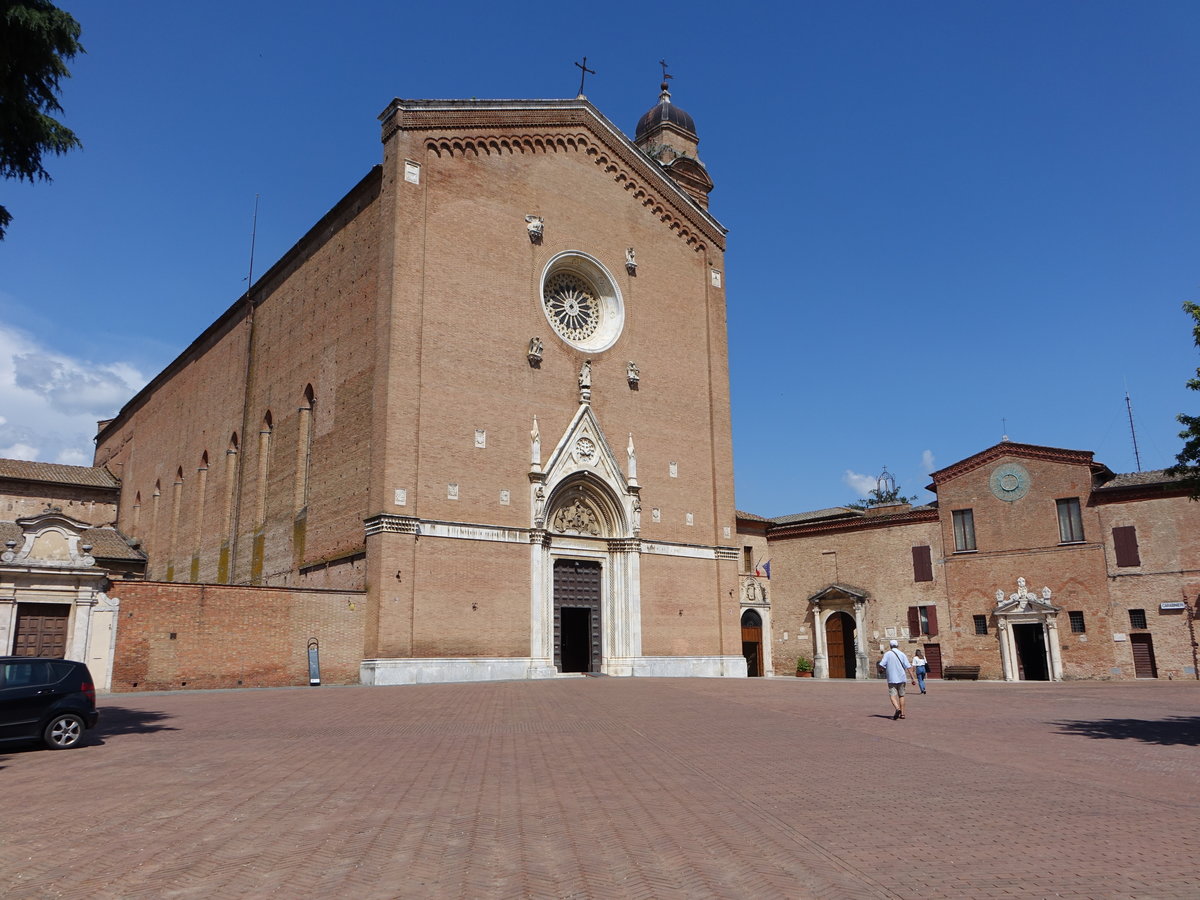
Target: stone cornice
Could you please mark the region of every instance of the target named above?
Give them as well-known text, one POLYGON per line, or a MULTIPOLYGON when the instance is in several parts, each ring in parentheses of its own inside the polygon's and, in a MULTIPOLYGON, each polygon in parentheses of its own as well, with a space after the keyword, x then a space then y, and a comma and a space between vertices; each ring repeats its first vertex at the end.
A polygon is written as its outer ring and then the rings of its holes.
POLYGON ((482 155, 546 152, 581 152, 694 249, 701 252, 709 246, 725 251, 725 229, 656 163, 646 157, 618 128, 586 100, 394 100, 380 116, 385 144, 397 131, 427 132, 423 139, 426 149, 439 155, 471 154, 482 155))

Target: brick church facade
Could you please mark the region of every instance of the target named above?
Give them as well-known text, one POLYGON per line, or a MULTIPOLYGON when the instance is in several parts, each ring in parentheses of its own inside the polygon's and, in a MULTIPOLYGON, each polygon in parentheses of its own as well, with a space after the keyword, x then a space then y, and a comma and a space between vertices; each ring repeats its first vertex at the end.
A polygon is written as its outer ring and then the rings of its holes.
POLYGON ((698 156, 695 125, 664 89, 631 141, 587 101, 393 101, 382 114, 383 160, 239 300, 110 421, 101 425, 95 462, 121 478, 119 523, 147 552, 147 583, 126 588, 141 612, 122 620, 132 663, 114 681, 127 687, 275 683, 302 669, 307 638, 339 646, 339 679, 381 683, 551 676, 564 671, 633 675, 745 675, 739 634, 722 227, 706 209, 712 182, 698 156), (299 604, 310 610, 269 664, 245 666, 299 604), (232 647, 238 670, 216 678, 197 661, 232 647), (193 671, 175 662, 189 646, 193 671))
POLYGON ((1005 441, 932 474, 936 503, 914 508, 903 503, 860 510, 841 507, 770 519, 741 513, 743 633, 761 643, 749 646, 752 671, 794 674, 799 656, 813 661, 816 678, 870 678, 890 639, 898 639, 906 654, 922 647, 934 675, 962 673, 987 679, 1018 680, 1196 678, 1195 604, 1200 594, 1200 504, 1190 500, 1182 484, 1162 471, 1117 475, 1086 452, 1005 441), (759 561, 770 559, 769 580, 759 561))

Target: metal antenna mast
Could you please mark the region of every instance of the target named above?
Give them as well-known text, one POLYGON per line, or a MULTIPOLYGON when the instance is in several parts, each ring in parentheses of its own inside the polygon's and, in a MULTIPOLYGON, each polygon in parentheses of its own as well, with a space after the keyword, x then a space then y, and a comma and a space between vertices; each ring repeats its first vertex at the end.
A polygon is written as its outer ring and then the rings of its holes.
POLYGON ((1134 423, 1130 398, 1128 391, 1126 391, 1125 401, 1126 403, 1136 465, 1139 473, 1142 471, 1134 423))
POLYGON ((252 233, 250 253, 249 269, 247 279, 248 285, 247 294, 253 284, 253 270, 255 251, 257 214, 258 210, 260 195, 256 193, 255 200, 254 211, 252 219, 252 233))

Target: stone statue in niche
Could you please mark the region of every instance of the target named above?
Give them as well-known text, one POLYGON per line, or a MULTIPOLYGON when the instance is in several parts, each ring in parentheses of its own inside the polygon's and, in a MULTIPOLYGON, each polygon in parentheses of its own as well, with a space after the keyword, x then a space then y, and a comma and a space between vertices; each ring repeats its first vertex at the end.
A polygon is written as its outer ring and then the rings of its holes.
POLYGON ((534 244, 541 244, 543 238, 544 228, 544 221, 543 217, 534 215, 526 215, 525 219, 530 240, 534 244))
POLYGON ((535 498, 534 517, 536 527, 542 527, 544 523, 545 502, 546 498, 543 486, 539 485, 535 492, 535 498))
POLYGON ((638 390, 640 381, 640 372, 639 368, 634 361, 629 361, 627 365, 627 378, 629 386, 632 390, 638 390))
POLYGON ((531 367, 539 369, 543 358, 543 343, 541 339, 536 336, 530 339, 527 354, 527 358, 531 367))
POLYGON ((632 246, 626 249, 626 255, 625 264, 628 274, 632 275, 636 275, 637 265, 635 253, 635 250, 632 246))
POLYGON ((633 503, 633 531, 635 535, 640 533, 642 507, 640 503, 640 498, 635 497, 633 503))
POLYGON ((592 365, 590 360, 585 360, 582 366, 579 374, 578 381, 581 402, 586 402, 590 401, 592 381, 591 376, 592 365))
POLYGON ((571 505, 562 508, 554 515, 553 526, 555 530, 561 533, 568 531, 595 536, 600 536, 600 529, 598 520, 594 511, 580 500, 576 499, 571 505))

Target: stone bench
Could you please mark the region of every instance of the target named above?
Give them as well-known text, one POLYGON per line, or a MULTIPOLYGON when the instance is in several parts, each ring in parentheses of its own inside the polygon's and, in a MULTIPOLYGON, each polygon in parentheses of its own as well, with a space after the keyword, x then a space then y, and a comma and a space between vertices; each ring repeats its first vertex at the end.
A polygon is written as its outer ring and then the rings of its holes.
POLYGON ((943 668, 943 680, 978 680, 980 672, 980 665, 950 665, 943 668))

